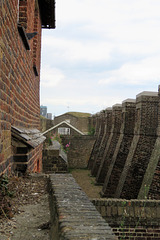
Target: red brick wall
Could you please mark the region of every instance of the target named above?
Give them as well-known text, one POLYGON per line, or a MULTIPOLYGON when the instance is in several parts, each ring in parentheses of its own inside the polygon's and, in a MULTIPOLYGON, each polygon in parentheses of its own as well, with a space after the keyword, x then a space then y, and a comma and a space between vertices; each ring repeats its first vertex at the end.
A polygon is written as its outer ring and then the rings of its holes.
POLYGON ((42 170, 42 156, 43 144, 40 145, 40 146, 33 150, 30 154, 30 159, 28 163, 28 171, 31 172, 41 172, 42 170))
POLYGON ((85 168, 87 167, 90 155, 95 141, 95 137, 93 136, 88 136, 84 135, 86 136, 63 136, 63 138, 62 142, 65 149, 66 143, 67 145, 70 141, 70 146, 67 154, 68 166, 70 168, 85 168))
POLYGON ((40 72, 40 63, 41 29, 41 24, 39 10, 35 5, 35 1, 25 0, 19 0, 19 20, 23 25, 27 32, 32 32, 37 31, 38 35, 31 40, 29 40, 29 43, 31 50, 26 50, 20 36, 17 28, 18 12, 18 0, 5 0, 0 2, 0 173, 9 167, 9 161, 12 162, 11 143, 11 125, 12 125, 30 128, 40 128, 40 120, 39 91, 39 76, 35 76, 33 69, 33 65, 35 63, 39 74, 40 72))
POLYGON ((93 199, 92 202, 105 220, 111 226, 113 231, 118 237, 118 239, 143 240, 156 240, 160 239, 160 225, 159 223, 160 217, 159 213, 160 209, 160 201, 156 200, 136 200, 114 199, 104 199, 93 199))

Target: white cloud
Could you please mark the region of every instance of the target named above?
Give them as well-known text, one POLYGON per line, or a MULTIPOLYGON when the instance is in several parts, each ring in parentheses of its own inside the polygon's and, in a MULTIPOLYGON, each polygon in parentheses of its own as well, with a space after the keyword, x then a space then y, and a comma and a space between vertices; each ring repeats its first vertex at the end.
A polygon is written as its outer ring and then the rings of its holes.
POLYGON ((141 91, 152 90, 157 89, 160 79, 160 33, 159 29, 160 23, 160 0, 136 0, 132 1, 124 0, 58 0, 56 4, 56 16, 57 26, 56 30, 45 30, 43 33, 42 72, 41 79, 42 93, 41 95, 42 103, 49 106, 57 114, 61 108, 61 114, 64 105, 64 113, 68 104, 78 110, 83 108, 90 112, 99 108, 99 111, 106 106, 111 106, 117 102, 121 102, 127 98, 133 98, 141 91))
POLYGON ((42 102, 46 104, 44 105, 51 105, 55 106, 59 105, 75 107, 80 107, 78 106, 84 107, 87 105, 93 106, 95 105, 100 108, 98 109, 109 107, 117 103, 121 103, 122 101, 122 99, 116 96, 115 97, 116 93, 112 98, 108 95, 109 96, 90 96, 82 98, 74 98, 74 102, 73 99, 68 97, 64 98, 63 97, 59 98, 58 97, 54 98, 48 98, 42 99, 42 102))
POLYGON ((99 84, 108 84, 112 83, 125 84, 140 85, 148 83, 147 82, 158 83, 160 80, 160 69, 159 65, 160 61, 160 57, 156 57, 158 58, 149 58, 142 61, 137 62, 133 63, 128 63, 124 64, 121 68, 113 71, 109 71, 108 73, 105 73, 109 75, 109 76, 98 81, 99 84))
POLYGON ((49 48, 54 54, 55 52, 55 59, 56 57, 70 61, 83 61, 81 60, 90 61, 95 61, 108 60, 110 56, 110 52, 112 49, 112 44, 104 41, 100 41, 100 42, 85 40, 84 42, 79 40, 75 40, 62 38, 57 38, 52 36, 50 37, 44 37, 43 42, 44 46, 49 48), (57 52, 60 52, 59 56, 58 56, 57 52))
POLYGON ((41 71, 41 86, 44 87, 54 87, 58 85, 64 78, 64 75, 63 74, 59 69, 53 68, 49 65, 45 65, 45 67, 44 65, 41 71))

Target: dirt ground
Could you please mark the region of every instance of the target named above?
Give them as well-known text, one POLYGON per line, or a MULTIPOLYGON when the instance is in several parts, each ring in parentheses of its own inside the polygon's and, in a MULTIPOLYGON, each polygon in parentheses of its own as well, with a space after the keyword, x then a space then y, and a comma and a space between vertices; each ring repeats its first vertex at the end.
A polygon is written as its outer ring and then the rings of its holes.
POLYGON ((14 176, 9 179, 8 190, 14 193, 13 197, 6 197, 4 203, 0 207, 1 211, 0 220, 0 240, 29 240, 33 239, 38 240, 49 240, 49 223, 50 217, 48 200, 48 196, 46 188, 46 176, 41 175, 37 175, 24 177, 24 178, 20 177, 20 178, 14 176), (5 213, 4 209, 7 202, 9 203, 10 209, 5 213))
POLYGON ((92 177, 90 171, 91 170, 83 169, 73 169, 75 170, 71 170, 71 172, 73 176, 76 180, 76 181, 82 189, 87 195, 90 198, 100 198, 100 192, 102 188, 102 186, 95 185, 96 181, 95 183, 95 177, 92 177))
MULTIPOLYGON (((33 240, 31 239, 40 240, 49 240, 50 216, 49 209, 48 196, 46 188, 48 175, 38 174, 33 175, 22 178, 14 177, 16 176, 10 178, 8 186, 8 189, 14 193, 13 197, 8 197, 4 200, 9 204, 9 210, 6 215, 3 210, 3 204, 0 205, 0 240, 33 240)), ((89 198, 98 198, 100 197, 99 193, 101 189, 101 186, 94 186, 95 178, 91 177, 89 170, 70 170, 73 176, 82 189, 87 194, 89 198)))

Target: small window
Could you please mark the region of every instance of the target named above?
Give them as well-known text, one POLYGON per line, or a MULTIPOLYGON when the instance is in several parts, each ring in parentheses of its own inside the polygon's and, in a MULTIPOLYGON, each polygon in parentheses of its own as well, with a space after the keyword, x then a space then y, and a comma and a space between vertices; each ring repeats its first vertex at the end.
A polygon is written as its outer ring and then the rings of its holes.
POLYGON ((63 135, 70 135, 70 128, 61 127, 63 128, 58 128, 58 134, 63 135))

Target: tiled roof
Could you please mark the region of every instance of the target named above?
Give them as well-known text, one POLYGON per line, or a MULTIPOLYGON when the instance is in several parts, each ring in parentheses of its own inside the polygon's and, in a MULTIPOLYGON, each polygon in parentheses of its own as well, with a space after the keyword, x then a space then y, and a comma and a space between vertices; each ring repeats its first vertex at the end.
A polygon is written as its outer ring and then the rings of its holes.
POLYGON ((21 141, 26 144, 34 148, 36 147, 45 141, 46 137, 43 136, 41 132, 37 129, 33 129, 21 128, 13 126, 11 127, 12 137, 13 137, 18 140, 21 141))

